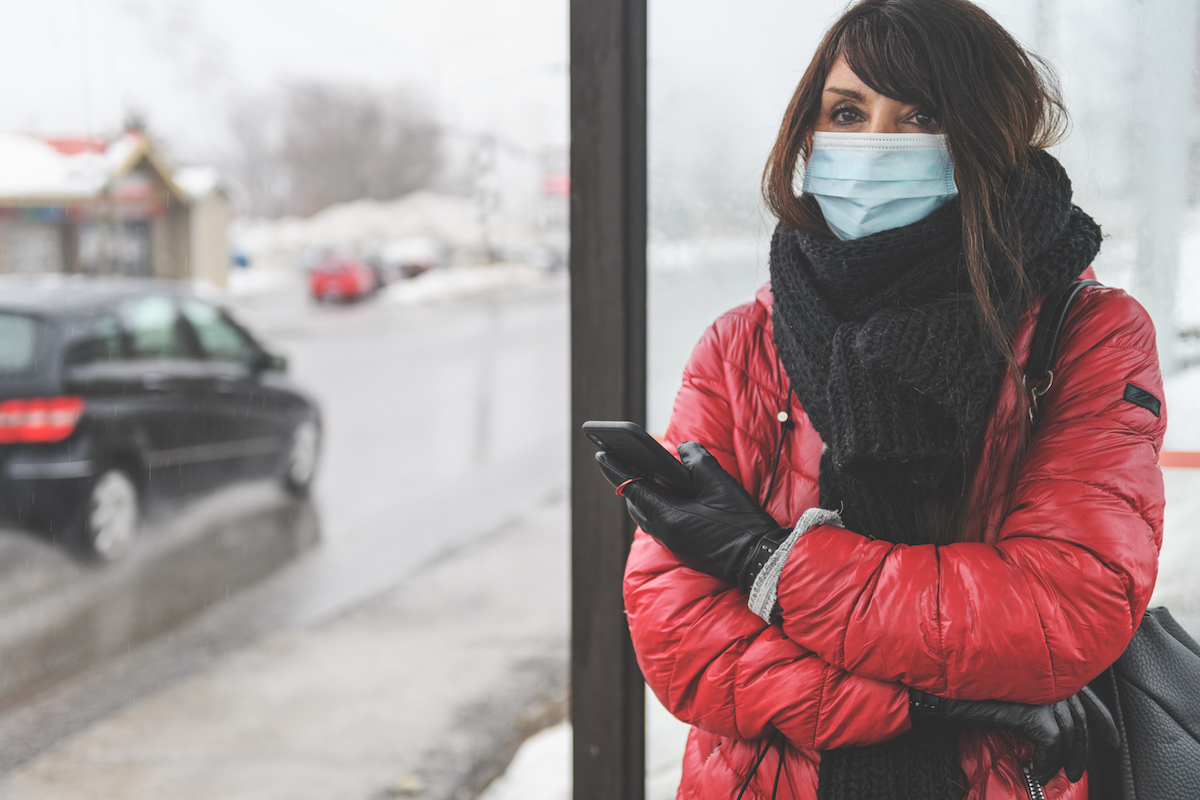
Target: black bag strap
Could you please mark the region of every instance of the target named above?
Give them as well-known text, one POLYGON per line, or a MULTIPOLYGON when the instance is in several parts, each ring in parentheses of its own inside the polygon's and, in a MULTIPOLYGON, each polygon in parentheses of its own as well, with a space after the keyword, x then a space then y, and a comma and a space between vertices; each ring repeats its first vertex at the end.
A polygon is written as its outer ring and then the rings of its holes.
POLYGON ((1094 280, 1080 280, 1071 283, 1047 296, 1042 305, 1031 342, 1024 378, 1024 384, 1032 396, 1029 411, 1031 422, 1035 418, 1037 401, 1053 385, 1054 375, 1052 369, 1061 332, 1071 305, 1080 292, 1086 287, 1103 285, 1094 280))

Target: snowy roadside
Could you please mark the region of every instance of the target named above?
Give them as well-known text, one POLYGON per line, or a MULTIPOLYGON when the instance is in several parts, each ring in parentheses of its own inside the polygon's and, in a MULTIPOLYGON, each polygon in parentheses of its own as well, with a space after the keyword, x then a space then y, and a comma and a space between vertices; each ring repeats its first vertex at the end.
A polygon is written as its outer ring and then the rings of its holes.
MULTIPOLYGON (((1200 634, 1200 583, 1197 572, 1200 561, 1200 469, 1163 469, 1166 494, 1164 539, 1159 562, 1159 574, 1151 605, 1165 605, 1195 635, 1200 634)), ((1164 446, 1165 450, 1200 452, 1200 367, 1178 373, 1165 381, 1165 391, 1168 425, 1164 446)))
MULTIPOLYGON (((505 262, 457 265, 433 269, 412 278, 398 280, 383 287, 377 299, 385 304, 412 305, 452 301, 515 289, 536 287, 553 283, 562 274, 531 263, 511 261, 505 262)), ((304 272, 263 268, 232 269, 228 277, 228 286, 223 290, 209 284, 197 284, 197 290, 206 295, 241 300, 286 293, 304 292, 306 288, 304 272)))
MULTIPOLYGON (((504 773, 489 785, 476 800, 571 800, 571 762, 572 730, 569 722, 562 722, 537 733, 523 744, 504 773)), ((681 763, 688 727, 671 716, 652 693, 646 690, 647 751, 646 756, 646 800, 674 800, 681 776, 681 763)))
POLYGON ((545 248, 544 237, 527 223, 496 213, 483 217, 471 199, 421 190, 390 201, 360 200, 331 205, 308 218, 288 217, 276 219, 239 218, 232 223, 230 233, 236 249, 248 255, 255 266, 285 272, 323 252, 353 252, 361 257, 386 255, 395 244, 421 239, 432 241, 445 250, 449 263, 465 263, 482 258, 486 253, 528 254, 545 248))
POLYGON ((385 303, 400 305, 410 305, 451 301, 487 295, 497 292, 543 286, 552 282, 556 274, 535 265, 517 262, 454 266, 431 270, 413 278, 392 283, 382 290, 380 299, 385 303))

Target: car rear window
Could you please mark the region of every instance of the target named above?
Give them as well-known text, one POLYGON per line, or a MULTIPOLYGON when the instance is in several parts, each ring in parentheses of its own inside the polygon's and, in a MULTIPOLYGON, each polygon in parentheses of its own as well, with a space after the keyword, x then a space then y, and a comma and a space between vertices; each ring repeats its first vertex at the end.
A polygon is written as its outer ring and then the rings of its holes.
POLYGON ((40 324, 36 320, 24 315, 5 312, 0 312, 0 380, 24 375, 34 370, 40 324))

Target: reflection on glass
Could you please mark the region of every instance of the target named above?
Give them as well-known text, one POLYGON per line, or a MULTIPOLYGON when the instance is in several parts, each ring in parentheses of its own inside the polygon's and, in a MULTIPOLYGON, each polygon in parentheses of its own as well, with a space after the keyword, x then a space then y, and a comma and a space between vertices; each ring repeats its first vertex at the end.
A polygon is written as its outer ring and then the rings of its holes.
MULTIPOLYGON (((664 431, 684 363, 706 326, 722 311, 749 300, 767 279, 767 247, 775 223, 764 210, 759 194, 763 167, 791 95, 827 25, 847 6, 830 0, 799 3, 771 0, 734 7, 725 2, 650 0, 649 166, 650 170, 649 317, 649 429, 664 431)), ((1058 72, 1072 123, 1068 137, 1052 151, 1073 178, 1075 201, 1101 224, 1106 238, 1094 266, 1101 281, 1128 289, 1147 306, 1156 321, 1164 371, 1174 374, 1166 389, 1172 418, 1166 448, 1200 452, 1200 417, 1187 406, 1200 384, 1200 300, 1200 217, 1196 187, 1200 185, 1197 40, 1196 3, 1166 0, 1137 4, 1114 0, 984 0, 979 4, 1058 72)), ((1197 607, 1186 585, 1196 577, 1186 541, 1187 475, 1168 470, 1167 538, 1157 600, 1197 607)), ((678 777, 678 759, 663 754, 682 745, 682 734, 650 696, 648 783, 650 798, 672 797, 678 777)))
MULTIPOLYGON (((683 363, 702 330, 719 312, 751 298, 754 289, 766 280, 766 247, 775 222, 764 214, 758 192, 762 170, 786 105, 825 27, 846 5, 835 1, 796 3, 768 0, 730 12, 728 5, 710 0, 687 4, 662 0, 650 3, 649 167, 650 171, 650 428, 664 429, 683 363)), ((1095 267, 1102 281, 1132 289, 1148 306, 1163 292, 1173 296, 1178 327, 1187 333, 1200 327, 1200 279, 1191 279, 1189 269, 1200 270, 1200 243, 1194 209, 1200 165, 1191 155, 1196 139, 1194 3, 1163 1, 1143 6, 1114 0, 993 0, 980 4, 1022 42, 1034 47, 1058 72, 1072 120, 1071 133, 1054 152, 1073 178, 1076 202, 1098 219, 1107 237, 1095 267), (1160 291, 1155 280, 1171 271, 1171 252, 1178 252, 1179 279, 1160 291), (1165 116, 1150 108, 1171 109, 1165 116)), ((1186 342, 1200 340, 1194 332, 1181 345, 1181 366, 1200 357, 1186 342)))

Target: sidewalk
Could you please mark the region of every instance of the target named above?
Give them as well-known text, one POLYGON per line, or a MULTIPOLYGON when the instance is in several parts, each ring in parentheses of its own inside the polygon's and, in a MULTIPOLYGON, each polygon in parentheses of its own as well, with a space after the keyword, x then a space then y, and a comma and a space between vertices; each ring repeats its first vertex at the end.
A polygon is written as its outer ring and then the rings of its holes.
POLYGON ((472 797, 500 771, 527 736, 565 716, 568 611, 567 514, 560 500, 432 564, 404 586, 324 624, 274 635, 221 659, 181 682, 136 702, 9 774, 0 784, 0 797, 13 800, 285 800, 472 797))

